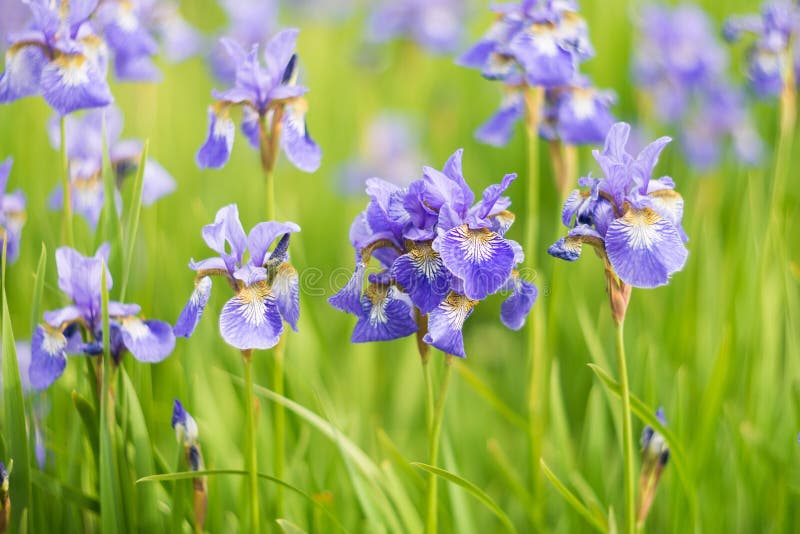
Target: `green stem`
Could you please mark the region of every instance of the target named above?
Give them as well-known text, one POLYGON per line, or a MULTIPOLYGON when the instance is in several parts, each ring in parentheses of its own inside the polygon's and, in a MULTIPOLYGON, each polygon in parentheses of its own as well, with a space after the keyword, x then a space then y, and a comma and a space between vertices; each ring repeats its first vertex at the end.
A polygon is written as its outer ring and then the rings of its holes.
MULTIPOLYGON (((536 520, 537 531, 543 529, 543 511, 545 507, 543 480, 539 466, 543 447, 543 439, 546 429, 547 377, 548 362, 543 345, 542 334, 544 327, 543 311, 540 305, 533 307, 530 318, 526 325, 527 352, 531 360, 529 364, 530 374, 528 392, 529 433, 531 460, 531 470, 535 508, 532 513, 536 520)), ((528 87, 525 92, 526 116, 525 122, 528 150, 528 179, 526 183, 526 203, 525 250, 531 260, 531 265, 536 266, 538 262, 538 214, 540 180, 539 179, 539 149, 538 128, 544 95, 542 87, 528 87)))
POLYGON ((274 181, 274 170, 265 171, 266 207, 266 219, 269 221, 275 220, 275 204, 274 181))
POLYGON ((260 527, 258 487, 258 476, 256 438, 255 398, 253 384, 252 350, 242 351, 245 370, 245 405, 247 433, 246 469, 248 473, 250 494, 251 532, 261 532, 260 527))
POLYGON ((65 116, 60 116, 60 151, 62 172, 63 204, 63 220, 66 246, 74 247, 74 239, 72 209, 72 194, 70 185, 69 166, 69 161, 67 151, 66 131, 65 116))
MULTIPOLYGON (((274 455, 275 477, 284 480, 285 449, 285 410, 283 406, 275 402, 273 411, 274 421, 274 455)), ((273 376, 273 390, 279 395, 284 396, 284 355, 285 337, 281 336, 279 342, 274 349, 273 376)), ((283 488, 279 485, 276 489, 275 502, 275 509, 276 517, 283 517, 283 488)))
POLYGON ((624 323, 621 319, 616 326, 616 352, 618 363, 623 414, 623 436, 624 476, 625 504, 625 526, 627 534, 634 534, 636 530, 635 510, 634 467, 634 454, 631 421, 631 411, 630 390, 628 380, 624 342, 624 323))
MULTIPOLYGON (((429 443, 429 465, 436 466, 438 459, 439 444, 444 411, 444 407, 452 369, 454 356, 445 353, 445 366, 441 379, 438 398, 436 403, 430 428, 429 443)), ((427 506, 426 533, 433 534, 437 533, 437 476, 431 472, 428 485, 427 506)))

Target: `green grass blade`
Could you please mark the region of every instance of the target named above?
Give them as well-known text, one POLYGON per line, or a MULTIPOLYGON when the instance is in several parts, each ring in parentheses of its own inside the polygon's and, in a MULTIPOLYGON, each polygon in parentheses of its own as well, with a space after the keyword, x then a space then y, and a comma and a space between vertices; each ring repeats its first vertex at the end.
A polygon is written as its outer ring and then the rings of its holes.
POLYGON ((95 458, 99 460, 99 429, 97 413, 95 409, 90 402, 76 391, 72 391, 71 397, 74 405, 80 417, 83 424, 95 458))
POLYGON ((120 294, 120 300, 124 302, 126 294, 135 247, 142 205, 143 179, 149 148, 149 140, 146 140, 144 144, 136 174, 131 201, 128 210, 123 230, 124 236, 125 254, 123 258, 122 280, 120 294))
MULTIPOLYGON (((119 368, 127 412, 129 419, 128 429, 130 442, 133 446, 134 461, 131 466, 137 474, 150 473, 154 471, 154 460, 152 454, 152 447, 145 419, 137 396, 130 379, 123 366, 119 368)), ((136 515, 138 527, 150 531, 159 527, 159 516, 157 506, 156 486, 146 485, 137 488, 136 502, 138 507, 136 515)))
POLYGON ((521 503, 531 523, 535 523, 536 519, 533 514, 534 508, 534 498, 520 477, 520 470, 518 466, 513 465, 511 461, 503 450, 498 440, 491 438, 487 444, 487 449, 489 454, 493 459, 498 470, 498 474, 502 477, 505 483, 521 503))
MULTIPOLYGON (((466 492, 460 487, 454 484, 448 485, 454 532, 461 534, 476 534, 476 523, 473 516, 473 508, 467 501, 466 492)), ((455 457, 451 439, 448 433, 445 433, 443 437, 442 450, 442 459, 445 469, 451 472, 459 470, 455 457)))
POLYGON ((124 513, 118 483, 119 479, 116 458, 116 424, 110 391, 112 382, 113 364, 110 349, 110 335, 109 300, 105 264, 101 270, 101 294, 103 345, 101 407, 100 414, 99 437, 100 458, 99 465, 100 471, 98 475, 100 486, 101 523, 103 532, 125 532, 124 513))
POLYGON ((82 510, 86 510, 96 514, 100 514, 100 503, 97 497, 88 495, 78 488, 69 485, 41 471, 32 471, 32 481, 34 485, 46 492, 58 500, 64 500, 72 503, 82 510))
POLYGON ((510 423, 520 430, 527 432, 527 423, 525 418, 520 415, 495 394, 491 387, 487 385, 473 372, 465 365, 460 365, 456 364, 455 368, 462 376, 470 387, 494 409, 510 423))
POLYGON ((383 450, 391 460, 412 483, 417 490, 424 491, 426 482, 416 469, 411 468, 410 463, 401 452, 388 435, 382 428, 378 428, 376 433, 378 442, 383 450))
POLYGON ((488 494, 471 482, 457 475, 443 469, 423 463, 417 462, 411 464, 461 487, 480 502, 500 520, 509 532, 516 533, 516 529, 510 519, 488 494))
POLYGON ((305 530, 286 519, 277 519, 276 521, 280 527, 284 534, 307 534, 305 530))
MULTIPOLYGON (((117 210, 116 199, 117 188, 115 172, 110 160, 109 149, 107 142, 107 124, 104 116, 102 131, 103 154, 102 163, 102 174, 104 193, 104 201, 101 213, 101 229, 96 234, 96 240, 95 247, 106 240, 112 245, 112 251, 122 250, 122 232, 117 210)), ((114 268, 109 267, 112 272, 119 272, 117 266, 119 254, 112 254, 108 261, 114 261, 114 268)))
POLYGON ((4 413, 3 427, 8 439, 8 458, 2 458, 7 463, 14 462, 14 467, 10 482, 11 516, 11 528, 19 532, 28 531, 26 519, 32 496, 28 438, 24 402, 11 320, 6 293, 6 249, 7 241, 3 239, 0 273, 2 284, 2 358, 4 413))
POLYGON ((47 248, 44 242, 42 242, 40 256, 37 265, 37 269, 34 275, 34 279, 31 306, 31 325, 37 325, 41 319, 40 312, 46 273, 47 248))
MULTIPOLYGON (((196 478, 202 476, 209 477, 229 475, 242 476, 247 476, 248 472, 244 470, 224 469, 215 469, 213 470, 189 471, 157 475, 152 475, 143 477, 137 480, 136 483, 174 481, 196 478)), ((258 472, 258 477, 262 479, 278 485, 298 495, 311 504, 320 509, 328 516, 341 531, 348 532, 347 530, 329 510, 302 490, 284 481, 272 476, 258 472)))
POLYGON ((579 498, 572 493, 558 478, 547 465, 544 459, 540 459, 540 465, 546 477, 569 505, 591 525, 600 532, 607 532, 607 526, 598 518, 581 502, 579 498))
MULTIPOLYGON (((655 411, 634 395, 630 395, 632 411, 645 423, 652 427, 666 439, 670 449, 670 457, 683 487, 692 510, 692 518, 696 509, 695 494, 691 483, 688 477, 685 457, 680 442, 671 430, 663 425, 655 415, 655 411)), ((609 390, 617 396, 620 397, 620 388, 618 382, 599 366, 592 364, 588 364, 609 390)))

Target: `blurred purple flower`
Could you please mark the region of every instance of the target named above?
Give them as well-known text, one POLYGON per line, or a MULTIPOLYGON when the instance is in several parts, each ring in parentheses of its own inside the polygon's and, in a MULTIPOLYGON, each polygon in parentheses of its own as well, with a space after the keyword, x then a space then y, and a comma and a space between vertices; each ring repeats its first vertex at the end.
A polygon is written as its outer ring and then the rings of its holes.
POLYGON ((6 192, 9 177, 13 161, 10 157, 0 164, 0 247, 5 240, 6 246, 7 261, 12 264, 18 259, 22 229, 26 218, 26 199, 24 193, 19 189, 10 194, 6 192))
MULTIPOLYGON (((96 355, 102 353, 101 277, 105 276, 108 290, 112 289, 113 281, 107 268, 110 246, 103 243, 93 257, 85 257, 70 247, 60 247, 56 252, 59 288, 72 300, 72 305, 44 313, 44 322, 35 328, 31 343, 31 362, 29 370, 30 382, 35 389, 42 390, 50 386, 64 371, 68 354, 96 355), (88 338, 89 342, 84 342, 81 330, 88 338)), ((114 361, 118 364, 125 351, 129 352, 139 361, 150 363, 160 362, 172 352, 176 341, 169 324, 156 320, 144 320, 139 317, 141 309, 139 305, 110 301, 108 308, 111 323, 109 344, 114 361)))
POLYGON ((752 124, 744 97, 727 80, 728 57, 707 16, 698 6, 684 5, 673 8, 656 4, 645 7, 640 18, 638 31, 640 38, 635 47, 634 73, 638 84, 652 96, 654 110, 658 119, 679 131, 681 145, 690 163, 699 168, 713 167, 719 160, 722 145, 726 138, 731 138, 738 158, 748 164, 757 164, 761 153, 761 142, 752 124))
POLYGON ((562 214, 562 222, 570 229, 568 235, 549 247, 548 254, 571 262, 579 259, 583 243, 593 246, 622 283, 635 287, 650 288, 667 284, 671 275, 683 268, 688 255, 684 242, 688 240, 682 228, 683 199, 674 189, 674 183, 670 177, 650 178, 659 155, 671 138, 663 137, 650 144, 635 158, 625 150, 631 127, 625 123, 616 123, 609 132, 603 152, 594 151, 594 155, 604 173, 601 179, 583 178, 578 182, 589 190, 574 190, 565 202, 562 214))
MULTIPOLYGON (((105 196, 102 176, 103 142, 102 134, 104 126, 111 165, 116 179, 115 202, 119 211, 121 203, 119 191, 123 181, 137 171, 144 143, 134 139, 120 140, 123 124, 122 114, 116 106, 109 106, 105 108, 86 111, 81 117, 71 116, 66 118, 65 130, 67 141, 66 150, 70 165, 70 182, 73 210, 85 218, 93 230, 97 226, 104 203, 105 196)), ((147 158, 142 185, 142 206, 149 206, 159 199, 173 192, 176 186, 174 179, 157 161, 147 158)), ((52 146, 58 150, 61 146, 59 122, 55 119, 48 124, 48 132, 52 146)), ((63 206, 63 190, 59 185, 49 199, 51 208, 58 209, 63 206)))
MULTIPOLYGON (((800 47, 796 39, 800 31, 800 7, 797 2, 786 0, 778 0, 763 3, 760 15, 754 14, 730 17, 726 22, 722 32, 729 41, 737 41, 746 33, 753 34, 755 38, 748 51, 748 74, 751 86, 757 95, 768 98, 778 97, 789 81, 791 71, 798 72, 797 67, 800 62, 800 47)), ((796 75, 793 82, 798 82, 796 75)))
POLYGON ((24 97, 41 94, 46 102, 62 116, 79 109, 102 107, 110 104, 113 100, 106 78, 108 59, 108 50, 104 41, 93 32, 88 20, 97 5, 97 0, 72 1, 61 6, 45 0, 31 0, 28 4, 33 17, 30 27, 23 31, 9 34, 8 39, 11 45, 6 54, 5 70, 0 77, 0 103, 8 103, 24 97))
MULTIPOLYGON (((278 11, 279 5, 277 0, 220 0, 219 4, 227 14, 228 24, 221 34, 224 38, 235 42, 246 49, 254 45, 265 45, 269 39, 277 29, 278 11)), ((221 81, 231 84, 235 83, 237 65, 230 61, 229 53, 222 40, 218 39, 217 44, 212 50, 209 59, 213 72, 221 81)))
POLYGON ((299 314, 299 275, 287 259, 290 234, 301 230, 292 222, 262 222, 253 227, 249 234, 245 233, 239 218, 237 205, 233 204, 222 208, 217 212, 214 223, 205 226, 202 233, 206 244, 220 255, 196 262, 192 258, 189 267, 196 272, 194 291, 175 324, 174 333, 179 336, 190 337, 198 324, 210 296, 211 276, 223 276, 236 293, 223 307, 219 320, 220 332, 225 342, 239 350, 268 349, 276 345, 284 329, 284 320, 296 331, 299 314), (245 252, 249 252, 249 259, 245 261, 245 252))
POLYGON ((547 89, 545 93, 544 117, 539 129, 540 136, 548 140, 560 140, 566 144, 573 145, 602 143, 615 120, 609 108, 616 103, 616 95, 613 91, 599 90, 593 87, 586 76, 577 76, 571 84, 547 89))
POLYGON ((588 39, 588 29, 584 20, 577 15, 577 4, 569 0, 554 2, 543 0, 525 0, 518 3, 495 4, 490 8, 498 14, 498 18, 483 37, 471 48, 458 59, 458 63, 466 67, 479 69, 487 79, 507 80, 521 77, 530 86, 541 86, 550 87, 568 84, 576 74, 578 63, 592 56, 594 52, 588 39))
POLYGON ((413 181, 422 160, 418 143, 419 135, 409 118, 400 114, 384 112, 373 119, 366 128, 361 140, 358 157, 345 163, 341 171, 341 182, 346 193, 351 194, 362 190, 368 178, 380 175, 393 184, 405 186, 413 181))
POLYGON ((374 6, 369 16, 368 27, 368 36, 371 41, 380 43, 399 38, 408 38, 431 52, 442 54, 454 51, 461 42, 465 20, 465 4, 463 0, 384 0, 374 6))
POLYGON ((450 157, 441 171, 424 166, 423 177, 404 188, 378 178, 367 180, 367 193, 371 198, 366 210, 357 217, 350 228, 350 240, 356 252, 356 269, 349 283, 329 300, 332 306, 355 315, 358 319, 351 340, 355 342, 384 341, 407 336, 419 330, 414 313, 428 314, 428 329, 423 341, 449 354, 465 358, 462 329, 464 323, 480 300, 502 290, 512 292, 501 309, 501 321, 510 328, 520 329, 536 297, 536 287, 521 278, 515 268, 523 259, 522 247, 503 236, 515 218, 508 210, 510 199, 502 195, 515 178, 514 174, 505 175, 501 183, 486 187, 479 202, 463 177, 460 149, 450 157), (368 277, 369 284, 365 290, 363 278, 368 263, 374 256, 383 270, 368 277))
POLYGON ((305 118, 307 104, 303 96, 309 90, 297 84, 298 62, 295 48, 298 30, 290 29, 279 32, 265 45, 263 66, 258 56, 259 46, 255 45, 247 52, 237 42, 227 39, 222 40, 236 69, 236 79, 233 87, 224 91, 213 91, 212 96, 218 101, 208 109, 209 125, 208 137, 197 153, 196 160, 200 168, 220 168, 226 164, 230 156, 235 133, 235 126, 230 116, 230 108, 242 106, 242 130, 252 146, 261 149, 271 160, 267 166, 274 165, 277 147, 276 136, 280 137, 280 147, 292 163, 299 169, 306 172, 315 172, 320 165, 321 149, 310 137, 305 118))

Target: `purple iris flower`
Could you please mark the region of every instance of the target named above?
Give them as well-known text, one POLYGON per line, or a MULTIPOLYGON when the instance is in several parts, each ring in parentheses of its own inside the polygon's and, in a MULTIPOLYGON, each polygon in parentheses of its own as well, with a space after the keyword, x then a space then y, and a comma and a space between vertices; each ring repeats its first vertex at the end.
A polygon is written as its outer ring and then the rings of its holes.
POLYGON ((358 158, 347 162, 341 170, 343 190, 349 194, 363 190, 367 179, 381 174, 386 180, 400 186, 407 186, 414 178, 422 160, 418 143, 419 133, 407 116, 386 112, 377 116, 368 126, 362 138, 358 158))
MULTIPOLYGON (((112 289, 112 279, 107 267, 110 245, 102 244, 93 257, 85 257, 70 247, 60 247, 56 252, 59 288, 72 300, 72 305, 44 313, 44 322, 36 327, 31 342, 31 361, 29 373, 32 386, 39 390, 47 389, 63 372, 67 362, 67 354, 99 355, 102 351, 101 276, 105 276, 108 290, 112 289)), ((127 350, 139 361, 150 363, 160 362, 173 351, 175 339, 169 324, 156 320, 146 320, 139 317, 141 309, 139 305, 110 301, 108 310, 111 321, 110 340, 111 354, 116 364, 127 350)))
POLYGON ((208 109, 209 130, 207 139, 196 155, 197 164, 202 168, 221 168, 229 159, 234 139, 235 127, 230 115, 231 107, 242 106, 241 128, 253 147, 262 149, 262 153, 271 158, 269 165, 274 164, 279 137, 280 147, 292 163, 299 169, 306 172, 315 172, 320 164, 321 150, 309 135, 305 119, 307 104, 303 96, 308 90, 297 83, 298 59, 294 51, 299 30, 290 29, 279 32, 265 45, 264 56, 265 66, 260 62, 258 45, 254 45, 248 52, 234 41, 226 39, 222 41, 236 67, 236 81, 232 88, 212 93, 217 102, 208 109))
POLYGON ((31 0, 28 5, 34 18, 28 30, 8 35, 11 46, 6 53, 5 70, 0 77, 0 103, 8 103, 24 97, 41 94, 47 103, 62 116, 79 109, 102 107, 110 104, 113 100, 106 78, 108 59, 108 50, 104 41, 94 33, 87 21, 97 6, 97 0, 74 0, 61 5, 45 0, 31 0))
POLYGON ((458 59, 458 63, 469 68, 477 68, 488 79, 508 80, 520 77, 530 86, 550 87, 568 84, 575 77, 578 63, 592 56, 594 52, 588 38, 588 29, 585 22, 577 13, 577 4, 569 0, 555 2, 546 0, 524 0, 517 3, 496 4, 491 9, 498 13, 498 18, 483 37, 471 48, 458 59))
POLYGON ((672 8, 660 5, 650 5, 643 10, 639 23, 639 41, 636 46, 634 73, 637 82, 653 99, 653 108, 658 118, 679 132, 681 145, 690 163, 696 167, 707 168, 714 166, 719 160, 723 142, 730 137, 738 158, 748 164, 758 163, 761 151, 761 142, 752 124, 744 97, 728 80, 726 71, 728 62, 727 52, 720 42, 707 15, 697 6, 685 5, 672 8))
POLYGON ((429 167, 423 167, 423 177, 404 188, 378 178, 367 180, 367 193, 371 199, 365 211, 357 216, 350 229, 350 240, 356 252, 356 269, 348 284, 328 300, 335 308, 357 315, 357 321, 352 337, 352 342, 383 341, 407 336, 419 330, 415 314, 428 314, 428 330, 423 338, 425 342, 449 354, 465 357, 462 327, 476 305, 490 294, 506 291, 511 293, 501 308, 501 321, 509 328, 520 329, 537 295, 535 285, 521 279, 515 268, 524 260, 521 246, 503 236, 515 218, 508 210, 510 199, 502 194, 516 178, 515 174, 506 175, 501 183, 487 187, 478 202, 464 179, 461 161, 463 151, 457 150, 440 171, 429 167), (381 270, 368 276, 368 285, 364 289, 364 276, 371 257, 379 262, 381 270))
POLYGON ((174 2, 151 0, 110 0, 101 3, 94 18, 110 49, 114 56, 114 69, 117 79, 129 81, 156 81, 160 79, 160 73, 154 62, 154 57, 159 51, 159 40, 163 42, 166 56, 170 61, 179 61, 185 59, 198 52, 203 42, 199 33, 182 18, 174 2))
MULTIPOLYGON (((277 28, 278 12, 279 5, 277 0, 220 0, 219 4, 227 14, 228 24, 222 33, 226 38, 236 42, 243 47, 248 47, 254 44, 264 45, 277 28)), ((210 53, 209 61, 214 75, 223 82, 233 84, 236 79, 236 65, 231 63, 228 52, 222 41, 218 40, 217 44, 210 53)))
POLYGON ((177 336, 190 337, 198 324, 210 296, 212 276, 223 276, 236 293, 223 307, 219 320, 220 332, 225 342, 239 350, 268 349, 276 345, 284 329, 284 319, 296 332, 299 315, 299 275, 289 262, 288 247, 291 233, 300 231, 300 227, 291 222, 261 222, 246 235, 239 218, 237 205, 233 204, 222 208, 217 212, 214 223, 205 226, 202 233, 206 244, 220 255, 197 262, 191 260, 189 267, 196 272, 195 287, 173 330, 177 336), (249 252, 249 258, 245 261, 245 252, 249 252))
POLYGON ((684 242, 688 240, 682 228, 683 199, 674 189, 674 182, 668 176, 652 180, 651 175, 659 155, 671 138, 663 137, 650 144, 635 158, 625 150, 631 127, 625 123, 617 123, 609 131, 603 152, 594 151, 594 155, 604 173, 602 179, 582 178, 578 183, 590 189, 585 191, 574 190, 565 202, 561 220, 570 230, 566 237, 560 239, 547 250, 550 255, 572 262, 579 258, 583 243, 594 247, 621 282, 634 287, 652 288, 668 283, 670 276, 684 267, 688 254, 684 242))
POLYGON ((458 59, 460 65, 480 69, 485 78, 504 81, 504 97, 498 111, 477 129, 474 136, 481 142, 495 146, 505 146, 510 139, 515 125, 525 116, 526 108, 523 93, 527 86, 542 86, 546 88, 546 98, 538 133, 549 141, 559 140, 567 144, 584 144, 601 142, 614 120, 609 108, 617 99, 612 92, 598 90, 591 86, 589 79, 578 72, 579 63, 593 56, 594 52, 588 37, 588 28, 585 22, 577 13, 577 4, 571 1, 525 0, 519 3, 500 4, 493 7, 499 18, 480 41, 458 59))
POLYGON ((433 53, 447 53, 455 50, 462 38, 465 15, 465 6, 463 0, 390 0, 379 3, 370 14, 368 34, 370 39, 375 42, 385 42, 398 38, 409 38, 433 53))
POLYGON ((755 39, 748 51, 748 75, 751 86, 757 95, 768 98, 778 97, 789 81, 789 74, 800 62, 800 48, 797 44, 797 37, 800 32, 800 7, 796 2, 785 0, 763 3, 760 16, 755 14, 732 17, 727 20, 723 30, 725 37, 730 41, 738 41, 744 33, 754 34, 755 39))
MULTIPOLYGON (((116 179, 115 202, 119 211, 121 200, 119 189, 125 179, 136 173, 143 148, 143 143, 135 139, 120 140, 124 118, 116 106, 109 106, 105 108, 85 111, 81 116, 70 116, 66 118, 65 130, 67 141, 66 147, 69 164, 73 210, 85 218, 93 230, 97 226, 104 203, 105 194, 102 176, 103 142, 102 134, 105 120, 106 143, 108 147, 111 164, 116 179)), ((175 179, 156 161, 148 158, 145 167, 142 186, 142 204, 147 207, 176 189, 175 179)), ((59 122, 55 119, 47 125, 51 144, 58 149, 61 145, 59 122)), ((63 207, 63 190, 59 185, 49 199, 53 210, 63 207)))
POLYGON ((5 193, 13 161, 10 157, 0 164, 0 247, 5 240, 6 246, 7 262, 12 263, 18 259, 22 229, 26 218, 26 199, 24 193, 19 189, 11 193, 5 193))
POLYGON ((187 463, 192 471, 199 471, 203 469, 202 457, 199 447, 199 433, 197 424, 194 419, 184 407, 177 397, 174 401, 171 423, 177 439, 184 447, 186 455, 187 463))

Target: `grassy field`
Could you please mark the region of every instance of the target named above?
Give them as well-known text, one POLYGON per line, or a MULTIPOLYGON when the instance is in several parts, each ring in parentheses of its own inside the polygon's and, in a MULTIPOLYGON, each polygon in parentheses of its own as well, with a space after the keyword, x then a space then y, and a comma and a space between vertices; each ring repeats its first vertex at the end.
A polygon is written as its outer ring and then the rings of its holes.
MULTIPOLYGON (((525 218, 538 219, 541 250, 528 251, 526 262, 535 269, 544 328, 538 332, 550 364, 545 388, 534 395, 546 401, 542 457, 552 471, 611 532, 622 525, 623 490, 620 401, 589 364, 616 378, 613 323, 609 312, 601 262, 589 254, 573 265, 546 256, 546 246, 562 234, 560 206, 546 149, 542 151, 540 209, 530 214, 524 201, 527 161, 523 128, 502 150, 476 143, 472 132, 497 108, 499 87, 444 56, 431 56, 408 42, 373 48, 362 41, 363 9, 335 24, 286 12, 280 24, 301 28, 298 46, 309 103, 308 126, 323 151, 322 167, 313 175, 300 172, 281 157, 276 174, 277 219, 297 222, 303 231, 292 240, 292 261, 302 275, 300 330, 286 337, 287 459, 283 480, 306 495, 284 488, 284 509, 276 510, 277 483, 261 480, 262 523, 276 530, 276 515, 309 532, 420 532, 424 524, 426 474, 409 462, 427 462, 424 383, 414 338, 360 346, 348 342, 355 319, 330 307, 326 299, 346 282, 354 265, 347 229, 368 198, 340 194, 340 166, 357 154, 363 129, 383 109, 409 114, 419 125, 419 144, 427 159, 418 163, 439 168, 454 150, 463 146, 465 176, 476 191, 516 171, 521 177, 509 190, 518 221, 508 236, 522 242, 525 218)), ((800 526, 800 249, 794 224, 800 215, 800 188, 796 179, 797 151, 790 148, 785 193, 774 200, 778 105, 754 103, 757 128, 767 144, 762 166, 749 170, 727 153, 719 167, 700 174, 684 161, 677 142, 668 146, 655 173, 673 177, 686 202, 684 221, 690 253, 686 267, 665 288, 633 291, 625 329, 631 391, 649 418, 662 405, 667 416, 671 454, 646 526, 649 532, 794 532, 800 526)), ((215 83, 201 57, 176 65, 161 64, 165 79, 159 84, 113 84, 112 91, 125 116, 124 136, 150 140, 150 152, 178 181, 178 191, 142 211, 127 295, 151 316, 174 322, 193 288, 189 259, 208 257, 200 230, 224 204, 237 202, 245 229, 265 219, 265 185, 256 154, 239 135, 229 164, 222 170, 198 171, 193 157, 206 136, 206 109, 215 83)), ((175 513, 186 531, 192 522, 189 482, 134 482, 147 475, 175 471, 181 453, 170 424, 173 399, 178 397, 197 420, 206 468, 243 470, 245 434, 243 370, 240 354, 221 340, 216 318, 229 293, 217 282, 205 316, 192 339, 179 339, 174 353, 160 365, 144 365, 127 356, 115 390, 118 449, 112 476, 119 498, 120 522, 131 530, 175 531, 175 513)), ((494 297, 479 306, 464 328, 469 359, 457 361, 444 418, 439 466, 479 487, 520 532, 584 532, 592 528, 548 481, 530 451, 528 393, 531 361, 523 332, 506 331, 497 319, 502 298, 494 297)), ((40 98, 0 106, 0 158, 14 156, 9 191, 21 186, 29 200, 19 262, 6 269, 6 294, 15 340, 30 339, 33 313, 66 305, 57 286, 54 251, 61 243, 61 213, 47 210, 47 197, 60 179, 59 153, 48 145, 46 127, 51 111, 40 98), (41 304, 32 297, 41 247, 48 251, 41 304)), ((28 532, 100 531, 102 524, 98 449, 73 399, 87 398, 89 419, 99 414, 86 357, 70 358, 65 375, 44 393, 28 396, 27 411, 39 413, 47 458, 41 471, 31 460, 32 490, 28 532)), ((635 2, 582 2, 597 56, 584 65, 598 85, 618 92, 617 118, 642 122, 630 70, 635 2)), ((440 480, 439 531, 463 534, 502 531, 507 526, 470 491, 440 480)), ((248 531, 248 487, 242 475, 208 476, 207 532, 248 531)), ((270 394, 273 359, 270 350, 254 354, 260 472, 272 476, 274 395, 270 394)), ((211 1, 184 2, 185 16, 202 28, 212 29, 222 15, 211 1)), ((756 11, 755 1, 703 2, 717 24, 728 14, 756 11)), ((14 411, 5 400, 0 459, 7 460, 13 447, 14 411)), ((77 249, 92 253, 98 240, 79 217, 75 222, 77 249)), ((470 39, 476 38, 492 19, 481 4, 470 18, 470 39)), ((580 174, 599 173, 588 147, 580 147, 580 174)), ((732 74, 741 80, 743 47, 732 47, 732 74)), ((10 478, 12 503, 18 502, 20 459, 10 478)), ((633 431, 636 440, 648 421, 634 414, 633 431)), ((444 355, 433 351, 436 375, 444 355)))

